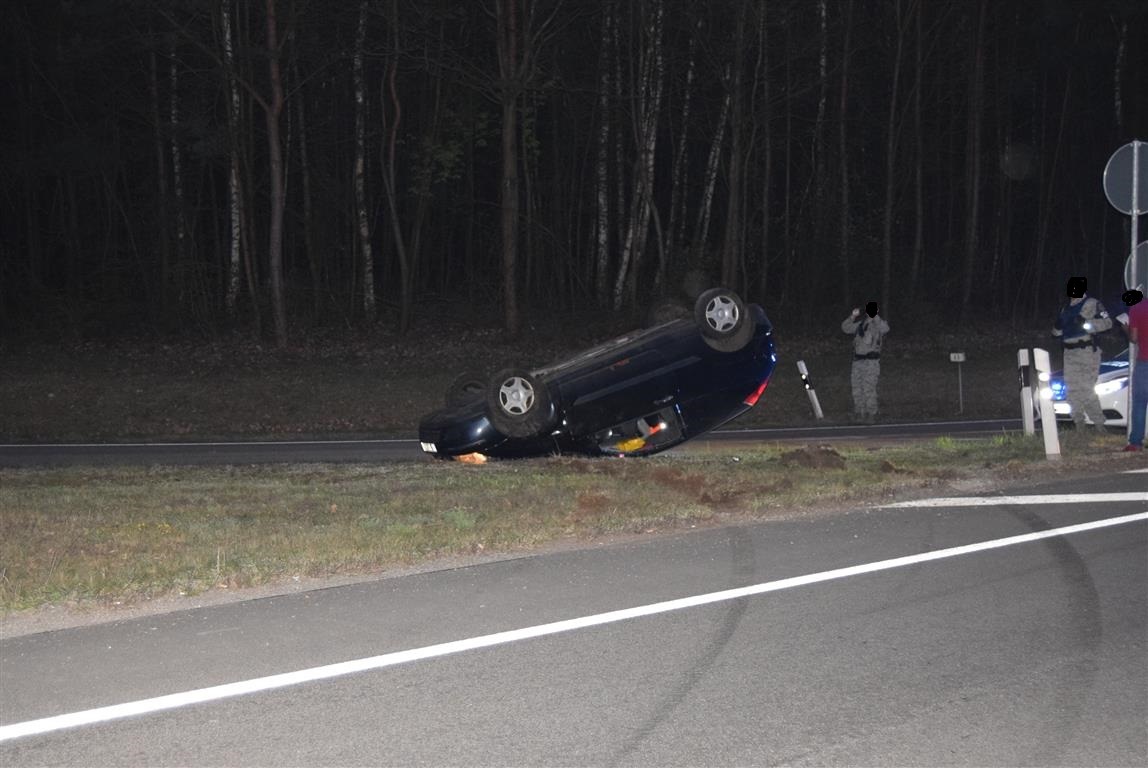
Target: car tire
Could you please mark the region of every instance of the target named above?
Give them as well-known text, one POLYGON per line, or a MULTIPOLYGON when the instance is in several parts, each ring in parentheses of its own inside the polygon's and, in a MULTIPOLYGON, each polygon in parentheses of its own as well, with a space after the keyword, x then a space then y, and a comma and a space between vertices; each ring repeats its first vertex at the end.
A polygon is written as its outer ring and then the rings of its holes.
POLYGON ((725 288, 715 288, 703 292, 698 298, 695 304, 694 315, 695 321, 703 338, 710 347, 722 352, 735 352, 745 347, 753 337, 755 329, 755 322, 744 302, 736 292, 725 288))
POLYGON ((485 394, 489 379, 484 373, 477 371, 465 371, 457 376, 448 386, 445 399, 447 407, 457 407, 478 400, 482 400, 485 394))
POLYGON ((553 410, 551 398, 545 382, 520 369, 501 370, 490 379, 486 392, 487 415, 495 429, 510 437, 529 437, 539 433, 548 427, 553 410))

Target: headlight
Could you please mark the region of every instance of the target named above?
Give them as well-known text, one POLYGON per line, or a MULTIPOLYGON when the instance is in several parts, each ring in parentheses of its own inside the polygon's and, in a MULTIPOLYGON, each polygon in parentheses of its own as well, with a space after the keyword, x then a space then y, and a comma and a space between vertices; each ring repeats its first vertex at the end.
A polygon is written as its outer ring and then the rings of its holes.
POLYGON ((1102 396, 1112 394, 1124 388, 1128 385, 1128 378, 1119 378, 1114 380, 1097 384, 1094 388, 1097 395, 1102 396))
POLYGON ((1046 382, 1050 381, 1050 373, 1041 371, 1038 375, 1038 379, 1042 382, 1046 382))
POLYGON ((1040 390, 1040 397, 1047 400, 1051 400, 1053 396, 1052 389, 1048 387, 1042 387, 1040 390))

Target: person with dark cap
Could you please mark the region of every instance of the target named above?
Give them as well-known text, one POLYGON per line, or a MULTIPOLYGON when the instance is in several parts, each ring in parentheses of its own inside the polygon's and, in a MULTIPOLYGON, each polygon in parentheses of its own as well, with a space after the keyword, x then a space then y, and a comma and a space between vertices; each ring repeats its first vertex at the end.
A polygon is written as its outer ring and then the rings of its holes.
POLYGON ((1148 302, 1143 302, 1143 292, 1134 289, 1126 292, 1122 297, 1128 309, 1128 329, 1129 337, 1136 350, 1136 359, 1129 361, 1135 366, 1132 370, 1132 390, 1129 394, 1130 406, 1130 420, 1129 442, 1124 451, 1142 451, 1145 435, 1146 419, 1148 419, 1148 302))
POLYGON ((880 371, 879 361, 883 338, 890 330, 888 323, 879 316, 877 302, 871 301, 866 304, 866 317, 862 317, 860 308, 853 308, 851 315, 841 323, 842 332, 853 336, 853 360, 851 376, 854 420, 874 424, 878 410, 877 388, 880 371))
POLYGON ((1083 433, 1086 415, 1098 432, 1104 432, 1104 418, 1095 389, 1102 354, 1096 343, 1095 335, 1111 329, 1113 322, 1101 302, 1086 293, 1086 278, 1077 276, 1069 279, 1067 286, 1068 302, 1059 311, 1052 334, 1062 340, 1064 379, 1072 418, 1078 433, 1083 433))

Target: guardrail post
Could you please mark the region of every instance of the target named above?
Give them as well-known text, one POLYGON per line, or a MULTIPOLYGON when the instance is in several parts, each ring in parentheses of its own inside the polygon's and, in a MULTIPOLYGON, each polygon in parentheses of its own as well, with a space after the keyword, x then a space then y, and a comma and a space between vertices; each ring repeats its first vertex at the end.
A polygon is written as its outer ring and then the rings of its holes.
POLYGON ((801 376, 802 382, 810 401, 816 419, 821 420, 825 418, 816 393, 813 387, 807 366, 802 359, 797 362, 797 367, 801 376))
POLYGON ((1033 362, 1037 372, 1038 380, 1041 384, 1039 401, 1041 410, 1042 431, 1047 460, 1059 460, 1061 456, 1055 414, 1052 401, 1050 357, 1048 351, 1040 348, 1033 348, 1033 362))

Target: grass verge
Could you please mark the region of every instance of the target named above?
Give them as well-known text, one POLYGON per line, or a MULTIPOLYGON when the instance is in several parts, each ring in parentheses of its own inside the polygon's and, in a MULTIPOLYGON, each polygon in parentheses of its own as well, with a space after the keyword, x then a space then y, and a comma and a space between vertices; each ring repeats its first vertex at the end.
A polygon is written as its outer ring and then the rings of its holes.
MULTIPOLYGON (((287 582, 293 579, 382 573, 388 569, 464 555, 518 552, 566 539, 591 540, 613 534, 635 534, 725 522, 810 514, 844 504, 873 502, 959 482, 1016 482, 1027 473, 1049 472, 1038 440, 1003 434, 997 438, 827 447, 697 445, 643 460, 558 458, 490 463, 480 466, 432 462, 385 466, 312 465, 184 468, 88 468, 0 470, 0 610, 8 614, 49 606, 95 607, 287 582)), ((1090 440, 1103 453, 1104 469, 1144 464, 1143 457, 1117 454, 1123 439, 1116 435, 1090 440)), ((1056 473, 1095 468, 1095 451, 1073 445, 1056 473)))

